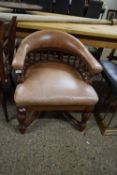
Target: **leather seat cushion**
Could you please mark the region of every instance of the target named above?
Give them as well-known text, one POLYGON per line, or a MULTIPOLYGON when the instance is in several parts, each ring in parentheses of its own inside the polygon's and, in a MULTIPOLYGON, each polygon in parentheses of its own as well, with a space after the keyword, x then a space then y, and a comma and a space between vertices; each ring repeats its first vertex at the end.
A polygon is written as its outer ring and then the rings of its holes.
POLYGON ((40 63, 32 66, 28 69, 26 73, 24 82, 23 83, 18 85, 16 89, 15 96, 14 98, 17 105, 18 106, 44 106, 69 105, 94 105, 98 102, 98 97, 93 87, 86 83, 82 80, 79 73, 74 69, 68 65, 61 63, 47 62, 45 63, 40 63))
POLYGON ((103 71, 106 76, 108 79, 116 89, 117 87, 117 64, 114 63, 106 60, 102 61, 101 62, 101 63, 103 67, 103 71))

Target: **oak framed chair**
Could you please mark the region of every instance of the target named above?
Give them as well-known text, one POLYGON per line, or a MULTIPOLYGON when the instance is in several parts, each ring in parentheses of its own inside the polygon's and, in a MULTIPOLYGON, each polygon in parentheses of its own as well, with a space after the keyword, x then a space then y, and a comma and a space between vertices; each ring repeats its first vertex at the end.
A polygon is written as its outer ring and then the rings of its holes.
POLYGON ((95 58, 91 55, 85 46, 77 39, 71 35, 64 32, 53 30, 44 30, 42 31, 38 31, 31 34, 22 41, 18 49, 13 61, 12 65, 16 72, 19 76, 18 84, 15 91, 14 100, 16 104, 18 113, 17 116, 19 123, 19 129, 21 133, 25 133, 26 129, 32 122, 36 117, 36 113, 44 111, 59 111, 65 117, 74 125, 81 131, 85 129, 89 117, 95 106, 98 101, 98 97, 94 89, 90 84, 93 76, 101 72, 102 68, 95 58), (78 111, 82 113, 82 119, 78 120, 72 117, 69 111, 78 111), (28 116, 29 110, 32 115, 28 116))
POLYGON ((2 107, 5 115, 6 121, 9 121, 8 113, 7 108, 7 102, 10 91, 11 93, 11 88, 14 88, 14 83, 12 75, 12 68, 11 64, 13 59, 14 54, 15 42, 16 27, 17 23, 16 21, 16 17, 14 17, 10 20, 12 21, 8 21, 0 20, 0 94, 2 107))

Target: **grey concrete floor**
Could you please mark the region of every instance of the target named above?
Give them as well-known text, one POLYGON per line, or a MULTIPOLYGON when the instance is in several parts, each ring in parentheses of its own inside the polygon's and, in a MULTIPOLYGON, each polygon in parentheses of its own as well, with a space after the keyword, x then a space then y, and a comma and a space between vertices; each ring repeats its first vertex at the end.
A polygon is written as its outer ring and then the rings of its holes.
MULTIPOLYGON (((92 115, 85 132, 80 132, 74 128, 66 121, 61 118, 56 118, 55 113, 51 113, 47 114, 45 118, 37 119, 27 131, 25 135, 20 134, 17 128, 17 120, 13 119, 10 123, 6 123, 1 108, 0 111, 0 175, 117 175, 117 136, 102 136, 92 115)), ((16 111, 14 106, 10 104, 9 111, 10 117, 15 115, 16 111)))
MULTIPOLYGON (((117 136, 102 136, 92 114, 85 132, 80 132, 71 126, 68 122, 64 120, 60 117, 56 118, 55 113, 51 113, 47 114, 45 118, 39 119, 34 122, 27 131, 25 135, 20 134, 17 128, 18 123, 16 119, 13 119, 10 123, 6 123, 4 117, 3 113, 0 107, 0 175, 117 175, 117 136)), ((14 105, 10 103, 9 108, 9 112, 11 118, 16 114, 16 110, 14 105)), ((102 59, 104 59, 108 56, 110 51, 109 49, 105 49, 102 55, 102 59)), ((117 124, 117 115, 115 123, 117 124)))

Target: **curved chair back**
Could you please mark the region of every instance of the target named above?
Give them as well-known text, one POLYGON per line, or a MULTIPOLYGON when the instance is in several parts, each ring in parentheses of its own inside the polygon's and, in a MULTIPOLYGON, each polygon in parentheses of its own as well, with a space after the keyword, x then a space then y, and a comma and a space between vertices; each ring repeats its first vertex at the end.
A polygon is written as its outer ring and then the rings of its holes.
POLYGON ((91 71, 96 73, 97 72, 100 70, 100 66, 94 58, 90 53, 86 47, 76 38, 69 34, 61 31, 51 30, 42 30, 44 31, 39 31, 35 32, 24 39, 19 47, 14 59, 12 65, 15 69, 19 69, 20 70, 24 68, 25 60, 27 54, 32 51, 37 50, 48 49, 46 50, 52 49, 60 51, 62 51, 65 53, 72 54, 78 56, 87 63, 88 66, 91 71))

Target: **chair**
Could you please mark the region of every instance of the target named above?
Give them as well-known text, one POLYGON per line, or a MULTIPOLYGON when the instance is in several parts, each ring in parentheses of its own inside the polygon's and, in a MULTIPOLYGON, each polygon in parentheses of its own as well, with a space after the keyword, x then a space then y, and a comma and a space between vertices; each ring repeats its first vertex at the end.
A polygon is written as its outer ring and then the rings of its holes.
POLYGON ((13 67, 20 76, 19 80, 20 82, 16 89, 14 97, 15 102, 18 109, 18 113, 19 129, 21 133, 25 133, 26 129, 35 118, 35 113, 43 111, 61 111, 62 114, 76 126, 79 130, 83 130, 89 117, 95 106, 98 101, 98 97, 94 89, 89 83, 93 75, 97 73, 101 72, 102 68, 100 65, 79 40, 67 33, 54 30, 44 30, 33 33, 24 39, 19 47, 12 64, 13 67), (71 111, 78 111, 83 112, 81 121, 76 120, 68 113, 71 111), (28 111, 32 112, 31 117, 27 116, 28 111), (32 51, 35 55, 35 61, 32 57, 32 51))
POLYGON ((39 5, 41 5, 43 7, 43 11, 46 12, 52 12, 53 4, 53 0, 40 0, 38 1, 39 5))
MULTIPOLYGON (((104 115, 99 115, 101 114, 96 115, 96 119, 102 134, 106 135, 110 135, 117 134, 117 127, 113 127, 112 125, 113 121, 116 116, 115 113, 116 115, 117 109, 117 63, 112 62, 107 60, 103 60, 102 62, 101 60, 101 64, 103 68, 103 70, 102 75, 104 79, 105 79, 108 84, 107 84, 109 87, 109 92, 107 93, 104 101, 107 103, 108 100, 107 108, 106 106, 106 112, 105 110, 104 115), (109 112, 110 116, 106 114, 108 114, 109 112), (114 95, 114 98, 111 97, 114 95)), ((104 105, 104 102, 103 103, 104 105)))
POLYGON ((103 1, 99 1, 93 0, 91 1, 90 2, 90 3, 85 17, 90 18, 99 18, 99 16, 100 16, 103 4, 103 1))
POLYGON ((69 12, 70 15, 79 16, 83 16, 84 8, 85 4, 85 0, 72 0, 71 5, 69 12))
POLYGON ((54 8, 54 13, 63 14, 68 14, 69 8, 69 0, 63 0, 65 1, 57 0, 56 1, 54 8))
POLYGON ((11 66, 12 61, 14 54, 15 41, 16 25, 16 17, 13 17, 11 21, 12 22, 4 21, 0 20, 0 88, 1 102, 3 109, 5 115, 6 121, 9 121, 7 109, 7 102, 8 96, 11 91, 11 84, 13 88, 14 86, 14 82, 13 82, 11 66))
POLYGON ((23 2, 31 4, 38 4, 38 0, 23 0, 23 2))

